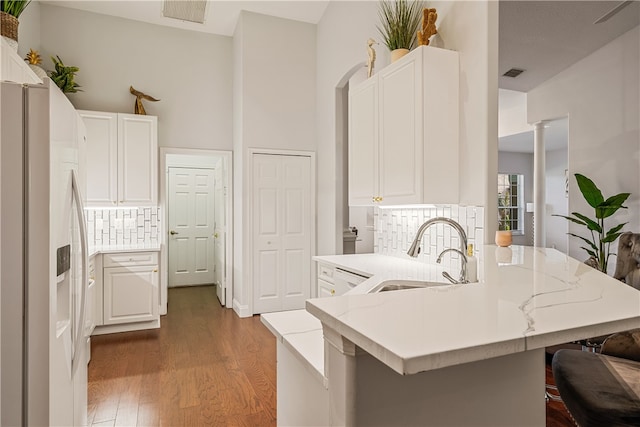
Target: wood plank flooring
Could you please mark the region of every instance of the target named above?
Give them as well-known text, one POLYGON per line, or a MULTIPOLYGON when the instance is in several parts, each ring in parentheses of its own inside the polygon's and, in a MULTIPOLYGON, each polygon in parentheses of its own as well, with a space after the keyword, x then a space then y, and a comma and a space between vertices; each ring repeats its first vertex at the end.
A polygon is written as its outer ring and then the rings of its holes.
MULTIPOLYGON (((162 317, 160 330, 132 332, 92 337, 92 360, 89 367, 88 410, 89 426, 276 426, 276 352, 275 339, 260 321, 259 316, 241 320, 233 311, 220 306, 213 287, 170 288, 168 314, 162 317)), ((562 403, 550 401, 547 405, 547 427, 563 427, 573 425, 562 403)), ((547 368, 547 383, 553 383, 551 372, 547 368)))
POLYGON ((168 314, 162 317, 160 329, 98 336, 92 337, 92 359, 89 365, 88 412, 89 426, 276 426, 276 351, 275 338, 261 323, 259 317, 240 319, 233 311, 220 306, 213 287, 170 288, 168 314))

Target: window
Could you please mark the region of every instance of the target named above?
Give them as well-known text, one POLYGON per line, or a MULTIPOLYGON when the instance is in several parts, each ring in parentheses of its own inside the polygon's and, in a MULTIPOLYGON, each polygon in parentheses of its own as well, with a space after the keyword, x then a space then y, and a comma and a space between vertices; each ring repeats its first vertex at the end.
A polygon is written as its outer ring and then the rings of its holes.
POLYGON ((510 230, 522 233, 524 229, 523 218, 523 186, 524 176, 516 174, 498 174, 498 224, 500 230, 510 230))

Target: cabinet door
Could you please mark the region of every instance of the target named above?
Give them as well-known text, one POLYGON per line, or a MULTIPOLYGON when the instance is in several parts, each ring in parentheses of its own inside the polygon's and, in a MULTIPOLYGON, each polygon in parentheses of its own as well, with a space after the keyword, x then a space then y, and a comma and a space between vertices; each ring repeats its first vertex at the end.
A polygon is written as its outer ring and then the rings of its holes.
POLYGON ((317 283, 318 287, 318 297, 321 298, 326 297, 330 297, 335 295, 335 290, 334 285, 321 279, 318 279, 317 283))
POLYGON ((378 181, 377 177, 378 161, 378 99, 377 78, 373 77, 365 82, 351 89, 349 95, 349 164, 348 168, 349 206, 373 205, 374 197, 378 196, 378 181))
POLYGON ((35 74, 25 62, 9 45, 2 37, 0 41, 1 46, 0 51, 0 81, 8 81, 18 83, 25 83, 42 84, 42 80, 35 74))
POLYGON ((104 269, 104 325, 154 320, 158 318, 158 277, 157 266, 134 266, 132 267, 112 267, 104 269))
POLYGON ((381 204, 409 204, 422 202, 422 163, 423 159, 422 136, 422 63, 420 55, 414 53, 411 57, 385 68, 378 73, 379 83, 379 179, 381 204))
POLYGON ((87 206, 97 206, 101 207, 117 205, 118 163, 118 138, 117 113, 86 111, 79 111, 86 128, 86 192, 87 206))
POLYGON ((118 204, 122 206, 155 206, 157 202, 157 117, 127 114, 118 114, 118 204))

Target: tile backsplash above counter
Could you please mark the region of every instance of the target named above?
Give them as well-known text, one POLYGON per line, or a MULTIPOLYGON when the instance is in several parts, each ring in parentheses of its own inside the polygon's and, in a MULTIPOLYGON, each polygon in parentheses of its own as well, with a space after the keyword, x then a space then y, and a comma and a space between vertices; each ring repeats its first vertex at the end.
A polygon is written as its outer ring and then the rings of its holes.
MULTIPOLYGON (((444 205, 425 205, 417 206, 379 207, 374 208, 374 253, 396 256, 405 255, 419 228, 425 221, 437 217, 446 217, 458 222, 467 233, 468 243, 473 244, 475 248, 481 248, 484 243, 484 208, 476 206, 444 205)), ((430 264, 435 264, 438 253, 447 248, 458 248, 460 244, 457 234, 451 227, 442 224, 438 224, 426 231, 423 240, 422 250, 417 259, 430 264)), ((458 256, 454 253, 452 259, 457 260, 458 256)))
POLYGON ((89 245, 128 245, 142 243, 155 243, 159 242, 160 224, 159 209, 155 207, 145 207, 143 208, 129 208, 107 209, 87 208, 85 212, 89 245))

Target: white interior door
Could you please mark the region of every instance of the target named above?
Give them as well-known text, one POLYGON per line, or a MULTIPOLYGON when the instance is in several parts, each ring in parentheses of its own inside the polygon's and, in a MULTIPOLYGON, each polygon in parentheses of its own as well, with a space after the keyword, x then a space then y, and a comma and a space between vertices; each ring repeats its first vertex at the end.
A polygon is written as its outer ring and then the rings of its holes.
POLYGON ((260 313, 304 308, 304 301, 310 297, 311 268, 311 250, 313 219, 311 208, 311 158, 304 156, 253 154, 253 210, 252 214, 253 232, 253 265, 254 313, 260 313))
POLYGON ((168 238, 169 260, 169 287, 209 284, 214 283, 214 169, 178 168, 169 168, 169 194, 168 203, 169 209, 168 216, 169 234, 168 238))
POLYGON ((226 280, 226 205, 225 201, 226 195, 226 188, 222 168, 218 167, 215 172, 214 191, 214 222, 215 226, 214 233, 214 263, 215 267, 214 280, 216 284, 216 290, 219 301, 222 305, 226 305, 226 289, 227 285, 226 280))

